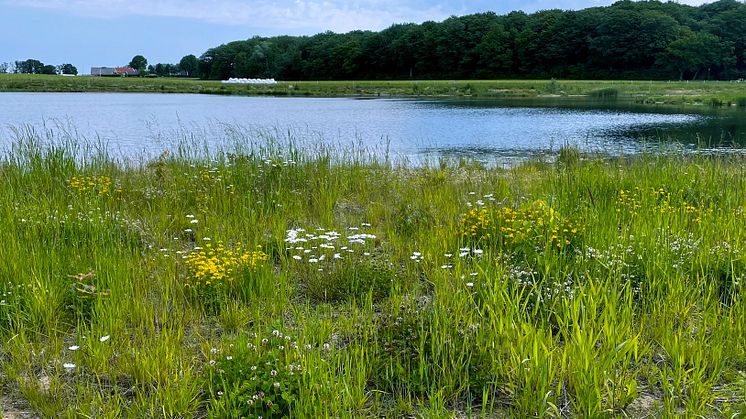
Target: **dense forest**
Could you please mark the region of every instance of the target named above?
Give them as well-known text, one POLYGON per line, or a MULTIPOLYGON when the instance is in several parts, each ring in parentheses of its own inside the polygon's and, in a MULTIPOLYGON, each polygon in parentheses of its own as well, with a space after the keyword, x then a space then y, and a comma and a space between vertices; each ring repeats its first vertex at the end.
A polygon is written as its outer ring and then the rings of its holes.
POLYGON ((396 24, 380 32, 355 31, 344 34, 326 32, 311 36, 256 37, 211 48, 199 58, 199 74, 205 79, 226 79, 230 77, 271 77, 284 80, 447 79, 543 78, 592 79, 736 79, 746 77, 744 50, 746 44, 746 4, 735 0, 724 0, 696 7, 671 2, 623 0, 607 7, 596 7, 578 11, 546 10, 531 14, 516 11, 506 15, 484 13, 449 18, 442 22, 396 24))

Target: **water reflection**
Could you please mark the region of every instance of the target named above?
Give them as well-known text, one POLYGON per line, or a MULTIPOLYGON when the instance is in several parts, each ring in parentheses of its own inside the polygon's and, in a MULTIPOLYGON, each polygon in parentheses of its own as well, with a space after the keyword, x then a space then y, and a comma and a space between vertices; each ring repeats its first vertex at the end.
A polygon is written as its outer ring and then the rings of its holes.
POLYGON ((585 152, 612 155, 623 155, 651 151, 665 152, 673 148, 693 152, 704 149, 737 150, 746 144, 746 115, 743 111, 661 106, 642 106, 625 100, 605 101, 570 98, 483 100, 428 100, 394 99, 357 100, 344 98, 280 98, 208 96, 204 95, 0 93, 0 100, 8 105, 0 115, 0 146, 13 141, 13 133, 7 127, 29 124, 46 133, 52 121, 64 121, 75 136, 95 140, 117 155, 158 155, 166 148, 175 149, 186 141, 201 144, 207 151, 218 148, 284 146, 290 143, 309 149, 364 150, 373 158, 397 157, 416 164, 441 159, 472 159, 490 163, 504 164, 527 159, 549 159, 563 146, 574 146, 585 152))

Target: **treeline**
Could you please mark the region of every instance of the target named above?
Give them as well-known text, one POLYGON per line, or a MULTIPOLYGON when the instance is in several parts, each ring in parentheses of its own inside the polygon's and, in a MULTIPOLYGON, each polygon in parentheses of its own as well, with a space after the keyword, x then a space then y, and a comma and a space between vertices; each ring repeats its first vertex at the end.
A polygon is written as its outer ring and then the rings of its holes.
POLYGON ((147 65, 147 60, 141 56, 135 56, 129 65, 134 68, 139 70, 141 74, 154 75, 160 77, 191 77, 197 74, 198 68, 198 58, 194 55, 190 54, 182 58, 179 63, 174 64, 166 63, 158 63, 154 65, 148 65, 145 72, 145 65, 147 65))
POLYGON ((77 68, 73 65, 68 63, 55 66, 55 65, 46 64, 36 59, 29 59, 22 61, 16 61, 12 63, 6 62, 0 63, 0 74, 6 73, 29 74, 54 74, 75 75, 79 74, 77 68))
POLYGON ((198 74, 204 79, 226 79, 230 77, 271 77, 283 80, 407 79, 486 79, 509 78, 630 79, 733 79, 746 77, 744 50, 746 44, 746 4, 733 0, 724 0, 696 7, 671 2, 623 0, 607 7, 590 8, 578 11, 547 10, 531 14, 516 12, 505 15, 486 13, 450 18, 440 23, 396 24, 380 32, 358 31, 342 34, 328 32, 310 36, 255 37, 248 40, 231 42, 208 50, 199 59, 198 74))

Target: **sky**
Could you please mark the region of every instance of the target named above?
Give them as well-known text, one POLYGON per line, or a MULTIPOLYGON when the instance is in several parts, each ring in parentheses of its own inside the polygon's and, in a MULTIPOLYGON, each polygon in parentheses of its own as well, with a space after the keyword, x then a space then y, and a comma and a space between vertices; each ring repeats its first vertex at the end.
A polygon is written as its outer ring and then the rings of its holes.
MULTIPOLYGON (((419 23, 429 20, 440 21, 451 16, 490 11, 503 14, 520 9, 528 13, 546 9, 574 10, 611 4, 614 0, 373 0, 0 0, 0 63, 33 58, 49 64, 73 63, 82 75, 90 73, 91 66, 124 66, 137 54, 145 56, 149 63, 177 63, 184 55, 193 54, 199 56, 208 49, 231 41, 247 39, 253 36, 294 35, 312 35, 323 31, 346 32, 357 29, 381 30, 395 23, 419 23)), ((710 1, 696 0, 679 0, 679 3, 697 5, 710 1)))

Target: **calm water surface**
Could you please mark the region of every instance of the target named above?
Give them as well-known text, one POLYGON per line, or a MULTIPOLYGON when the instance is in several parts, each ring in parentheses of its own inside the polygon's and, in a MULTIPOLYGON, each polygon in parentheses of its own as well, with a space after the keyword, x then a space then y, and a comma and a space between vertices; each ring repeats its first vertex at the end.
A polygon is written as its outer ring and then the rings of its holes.
POLYGON ((229 145, 237 139, 259 142, 272 138, 282 141, 291 139, 300 144, 313 147, 321 143, 341 147, 369 147, 373 153, 388 153, 392 156, 403 156, 413 161, 436 159, 442 156, 475 158, 485 161, 505 162, 539 154, 551 154, 567 143, 583 150, 613 154, 630 154, 660 146, 662 139, 669 148, 672 141, 683 149, 730 147, 743 143, 746 133, 745 113, 638 107, 626 104, 595 103, 584 101, 492 101, 324 98, 283 98, 169 94, 69 93, 0 93, 3 109, 0 113, 0 145, 7 146, 18 135, 13 131, 23 127, 56 132, 57 137, 66 135, 104 144, 112 154, 125 156, 156 155, 184 140, 206 143, 210 147, 229 145))

